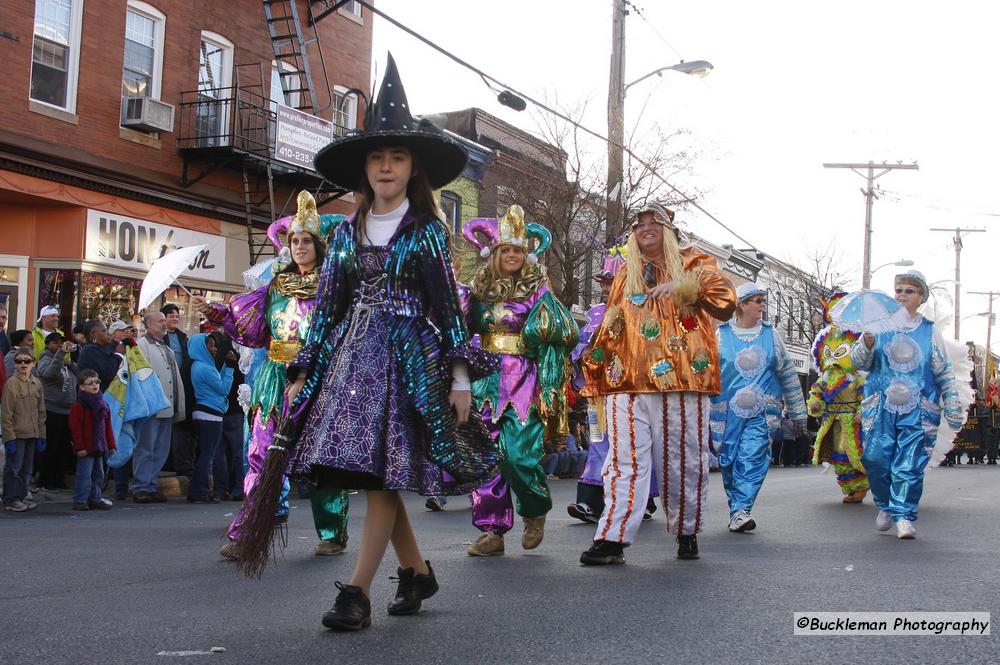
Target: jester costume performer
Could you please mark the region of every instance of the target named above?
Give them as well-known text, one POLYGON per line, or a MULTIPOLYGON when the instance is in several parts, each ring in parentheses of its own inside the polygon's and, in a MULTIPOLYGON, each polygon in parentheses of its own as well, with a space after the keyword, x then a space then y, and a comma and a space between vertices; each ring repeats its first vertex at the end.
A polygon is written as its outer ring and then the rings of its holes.
MULTIPOLYGON (((592 400, 588 405, 589 434, 590 438, 585 467, 578 480, 576 501, 566 508, 570 516, 587 523, 596 524, 604 509, 603 484, 603 469, 609 447, 605 417, 601 400, 592 400)), ((607 304, 602 302, 592 306, 587 313, 587 323, 580 330, 580 340, 570 356, 574 367, 573 387, 578 391, 584 387, 584 379, 580 359, 589 347, 592 337, 601 325, 607 304)), ((614 277, 620 267, 624 265, 627 249, 623 242, 610 248, 603 262, 601 272, 594 276, 602 291, 602 300, 606 301, 614 277)), ((655 474, 651 477, 650 492, 643 519, 651 519, 656 507, 653 498, 658 496, 658 481, 655 474)))
MULTIPOLYGON (((781 428, 783 404, 789 418, 795 423, 796 434, 804 433, 807 415, 803 394, 796 370, 779 333, 770 324, 758 318, 755 325, 741 328, 736 319, 719 326, 718 339, 722 376, 722 392, 712 399, 711 427, 713 440, 719 452, 719 462, 729 503, 731 532, 746 532, 756 527, 751 512, 769 467, 771 441, 781 428)), ((761 305, 767 292, 753 283, 746 283, 737 288, 737 297, 741 307, 749 305, 748 300, 757 299, 761 305)))
MULTIPOLYGON (((207 315, 212 322, 225 328, 236 343, 252 348, 267 348, 267 359, 255 374, 245 425, 249 433, 245 462, 244 495, 249 497, 256 484, 282 410, 288 363, 295 358, 310 328, 316 297, 320 271, 318 266, 307 273, 287 271, 289 250, 283 243, 291 233, 306 231, 314 237, 314 242, 324 247, 333 226, 344 220, 341 215, 318 215, 312 194, 304 190, 298 196, 298 208, 294 217, 285 217, 269 225, 268 236, 280 254, 270 269, 275 274, 270 283, 248 293, 235 296, 228 306, 215 304, 207 315)), ((317 554, 337 554, 343 551, 347 540, 348 497, 346 492, 336 488, 317 488, 309 492, 315 529, 320 540, 313 551, 317 554)), ((285 480, 276 520, 285 521, 288 514, 288 484, 285 480)), ((240 533, 241 515, 237 515, 228 531, 229 540, 234 543, 240 533)), ((223 546, 222 555, 231 558, 231 546, 223 546)))
POLYGON ((548 288, 546 272, 536 258, 551 246, 551 234, 542 226, 524 220, 523 210, 514 204, 501 219, 474 219, 463 226, 463 237, 491 261, 483 266, 474 278, 466 309, 469 331, 480 336, 481 349, 501 356, 499 369, 472 384, 473 403, 505 456, 499 476, 472 493, 473 524, 484 533, 467 551, 470 556, 500 555, 504 552, 503 535, 513 527, 512 491, 516 498, 517 512, 524 520, 523 549, 535 549, 543 538, 545 517, 553 505, 542 464, 544 432, 567 433, 566 385, 569 378, 569 353, 578 340, 579 330, 572 316, 548 288), (527 252, 532 237, 539 243, 518 272, 510 276, 499 275, 495 265, 498 251, 505 246, 516 246, 527 252), (487 238, 484 244, 476 234, 487 238))
POLYGON ((736 299, 731 282, 720 272, 713 258, 692 247, 678 248, 679 231, 673 225, 673 213, 656 205, 639 211, 628 241, 627 263, 614 278, 602 324, 581 360, 586 382, 582 394, 589 399, 603 399, 610 449, 603 470, 605 508, 598 523, 593 545, 579 559, 585 565, 624 564, 623 548, 633 542, 643 515, 642 505, 648 495, 651 474, 658 474, 668 531, 678 537, 678 558, 698 559, 696 534, 702 531, 708 480, 708 435, 709 397, 720 390, 714 319, 729 318, 736 299))
MULTIPOLYGON (((818 333, 812 348, 812 355, 818 378, 810 389, 807 407, 809 415, 820 419, 820 426, 816 436, 812 463, 817 465, 825 462, 832 465, 845 503, 861 503, 868 490, 868 482, 861 459, 862 447, 860 432, 860 404, 864 375, 856 370, 851 355, 851 348, 861 335, 834 325, 828 325, 818 333)), ((845 294, 841 291, 824 302, 825 321, 830 324, 829 311, 845 294)))
POLYGON ((877 530, 886 531, 895 522, 898 538, 914 539, 919 502, 922 492, 924 471, 930 457, 927 447, 933 445, 943 414, 949 428, 955 432, 961 429, 965 416, 953 368, 940 333, 932 323, 916 312, 916 307, 927 300, 929 290, 924 276, 915 269, 896 276, 896 298, 908 308, 900 311, 899 330, 879 333, 874 339, 870 349, 864 337, 852 346, 852 355, 856 367, 868 371, 861 408, 861 420, 864 449, 862 457, 874 501, 879 511, 876 518, 877 530))

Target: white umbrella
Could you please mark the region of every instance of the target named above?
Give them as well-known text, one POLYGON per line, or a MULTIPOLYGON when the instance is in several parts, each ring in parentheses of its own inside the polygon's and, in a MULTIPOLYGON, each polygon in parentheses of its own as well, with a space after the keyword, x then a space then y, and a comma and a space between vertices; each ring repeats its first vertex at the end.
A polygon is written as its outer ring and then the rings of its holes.
POLYGON ((894 299, 881 291, 873 290, 862 290, 844 296, 830 311, 830 319, 840 328, 858 333, 868 333, 877 334, 899 330, 904 320, 899 314, 903 309, 894 299))
MULTIPOLYGON (((185 272, 197 257, 200 252, 205 249, 206 245, 195 245, 175 250, 157 259, 150 267, 141 287, 137 310, 141 311, 173 284, 181 274, 185 272)), ((178 283, 181 288, 190 295, 186 288, 178 283)))

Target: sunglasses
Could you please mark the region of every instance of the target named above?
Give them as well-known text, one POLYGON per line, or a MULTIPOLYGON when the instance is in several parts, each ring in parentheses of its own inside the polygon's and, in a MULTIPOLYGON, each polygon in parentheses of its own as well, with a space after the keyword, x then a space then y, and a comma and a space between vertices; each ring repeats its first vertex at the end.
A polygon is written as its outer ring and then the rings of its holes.
POLYGON ((749 302, 753 302, 758 304, 762 304, 766 302, 766 298, 760 297, 756 297, 758 298, 753 298, 749 299, 749 302))
POLYGON ((15 359, 14 362, 15 365, 29 365, 33 364, 34 361, 25 359, 15 359))
POLYGON ((83 382, 84 387, 85 386, 99 386, 101 381, 97 380, 88 380, 83 382))
POLYGON ((909 288, 895 288, 895 294, 905 294, 910 295, 918 293, 917 289, 909 288))

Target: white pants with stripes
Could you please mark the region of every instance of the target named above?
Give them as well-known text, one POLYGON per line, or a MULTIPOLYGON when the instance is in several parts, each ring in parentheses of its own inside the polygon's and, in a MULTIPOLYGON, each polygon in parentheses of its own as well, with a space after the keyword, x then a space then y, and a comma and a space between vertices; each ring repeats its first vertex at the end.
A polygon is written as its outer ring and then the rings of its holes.
POLYGON ((610 395, 605 397, 609 443, 609 451, 603 469, 605 508, 598 525, 595 540, 607 540, 629 544, 633 541, 641 524, 652 472, 660 479, 660 495, 667 518, 668 533, 679 535, 694 535, 702 531, 709 476, 709 419, 710 403, 708 395, 692 392, 644 393, 610 395))

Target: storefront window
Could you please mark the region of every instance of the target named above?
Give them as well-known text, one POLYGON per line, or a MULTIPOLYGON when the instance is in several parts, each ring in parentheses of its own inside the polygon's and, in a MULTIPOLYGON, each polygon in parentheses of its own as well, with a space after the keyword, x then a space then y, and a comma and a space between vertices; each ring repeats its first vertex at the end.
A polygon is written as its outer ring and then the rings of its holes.
MULTIPOLYGON (((75 311, 77 300, 77 290, 81 272, 77 270, 60 270, 42 269, 40 273, 39 301, 37 311, 47 305, 55 306, 60 310, 59 328, 67 333, 71 330, 76 320, 75 311)), ((29 329, 35 326, 35 321, 29 321, 27 325, 29 329)))
MULTIPOLYGON (((174 287, 167 290, 160 301, 153 304, 160 306, 170 303, 178 305, 181 318, 180 328, 189 335, 199 333, 202 318, 195 308, 190 305, 190 298, 182 289, 174 287)), ((227 304, 232 295, 225 292, 190 288, 192 295, 201 296, 211 303, 227 304)))
POLYGON ((99 319, 108 325, 117 320, 132 322, 141 287, 141 280, 88 273, 83 273, 80 299, 81 305, 80 320, 99 319))

